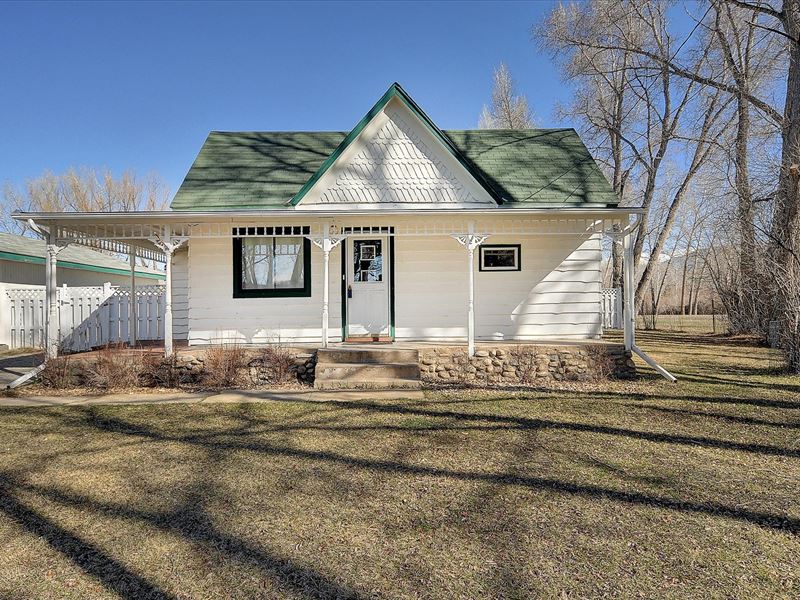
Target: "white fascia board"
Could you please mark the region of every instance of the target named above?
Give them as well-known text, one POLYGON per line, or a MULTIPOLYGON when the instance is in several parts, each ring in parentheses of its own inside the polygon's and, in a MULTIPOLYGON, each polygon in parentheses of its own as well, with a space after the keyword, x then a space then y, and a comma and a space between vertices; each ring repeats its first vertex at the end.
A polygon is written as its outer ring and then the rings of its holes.
POLYGON ((69 213, 35 212, 13 213, 12 218, 23 222, 30 219, 39 224, 46 224, 51 222, 94 223, 124 223, 161 224, 196 222, 224 222, 256 218, 293 218, 359 216, 374 216, 378 214, 396 216, 429 215, 490 215, 495 217, 512 215, 551 216, 589 216, 612 217, 644 214, 646 210, 641 208, 572 207, 564 208, 500 208, 496 207, 476 208, 399 208, 384 206, 377 208, 350 208, 346 210, 316 209, 299 210, 293 209, 217 211, 157 211, 69 213))

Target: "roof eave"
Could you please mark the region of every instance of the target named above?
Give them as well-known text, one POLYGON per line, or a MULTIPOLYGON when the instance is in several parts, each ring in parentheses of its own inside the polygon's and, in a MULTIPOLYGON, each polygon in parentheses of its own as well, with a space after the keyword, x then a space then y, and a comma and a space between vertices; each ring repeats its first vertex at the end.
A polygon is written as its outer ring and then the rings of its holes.
POLYGON ((364 209, 348 211, 324 209, 309 209, 301 211, 291 208, 268 210, 253 209, 229 211, 152 211, 67 213, 37 212, 13 213, 12 218, 19 221, 33 220, 38 223, 57 222, 69 222, 166 223, 183 223, 197 221, 209 222, 253 218, 279 217, 283 218, 290 217, 296 218, 321 217, 424 215, 475 215, 482 214, 495 216, 512 214, 529 215, 584 215, 599 214, 611 216, 618 215, 644 214, 646 209, 635 207, 584 206, 536 208, 506 206, 501 211, 494 207, 447 209, 438 208, 422 209, 364 209))

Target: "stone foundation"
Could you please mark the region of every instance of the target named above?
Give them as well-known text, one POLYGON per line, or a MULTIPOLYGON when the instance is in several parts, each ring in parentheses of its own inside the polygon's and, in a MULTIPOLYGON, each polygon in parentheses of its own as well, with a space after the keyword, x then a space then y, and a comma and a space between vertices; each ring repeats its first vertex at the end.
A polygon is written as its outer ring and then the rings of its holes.
MULTIPOLYGON (((636 377, 636 368, 628 351, 620 344, 588 343, 562 346, 499 344, 495 346, 481 345, 473 358, 467 358, 465 346, 423 346, 418 349, 421 380, 428 383, 442 384, 501 385, 545 385, 549 382, 572 381, 594 381, 606 378, 617 379, 631 379, 636 377)), ((314 384, 317 361, 317 350, 298 348, 275 348, 272 354, 265 349, 247 348, 244 365, 239 371, 241 386, 268 387, 277 383, 314 384)), ((184 350, 175 355, 174 363, 167 361, 163 363, 163 379, 173 382, 167 385, 202 385, 207 360, 205 347, 190 351, 184 350)), ((93 363, 98 357, 94 352, 87 355, 75 355, 76 363, 93 363)), ((84 383, 80 368, 75 376, 80 384, 84 383)))
MULTIPOLYGON (((281 355, 275 365, 271 364, 269 357, 257 350, 247 350, 246 366, 240 370, 240 379, 254 386, 268 386, 275 383, 275 369, 286 369, 289 379, 305 385, 313 385, 316 362, 316 351, 290 348, 280 350, 281 355)), ((180 375, 180 381, 188 383, 200 383, 205 369, 205 353, 202 349, 195 353, 179 353, 176 357, 176 368, 180 375)))
POLYGON ((463 347, 437 347, 420 350, 420 364, 423 380, 432 383, 509 384, 527 385, 546 383, 550 381, 592 381, 606 378, 619 379, 631 379, 636 377, 636 369, 629 352, 625 351, 624 346, 615 344, 587 344, 570 346, 525 345, 487 347, 478 348, 475 356, 469 359, 463 347))

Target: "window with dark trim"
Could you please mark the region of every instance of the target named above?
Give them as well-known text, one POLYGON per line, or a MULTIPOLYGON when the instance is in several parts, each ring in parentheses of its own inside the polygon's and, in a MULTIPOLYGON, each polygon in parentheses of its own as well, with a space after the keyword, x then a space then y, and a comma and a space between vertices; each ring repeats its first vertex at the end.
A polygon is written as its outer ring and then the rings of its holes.
POLYGON ((521 247, 519 244, 513 245, 494 245, 489 244, 479 246, 479 271, 521 271, 521 247))
POLYGON ((301 236, 294 237, 282 236, 267 236, 263 237, 233 237, 233 298, 264 297, 311 297, 311 251, 309 239, 301 236))

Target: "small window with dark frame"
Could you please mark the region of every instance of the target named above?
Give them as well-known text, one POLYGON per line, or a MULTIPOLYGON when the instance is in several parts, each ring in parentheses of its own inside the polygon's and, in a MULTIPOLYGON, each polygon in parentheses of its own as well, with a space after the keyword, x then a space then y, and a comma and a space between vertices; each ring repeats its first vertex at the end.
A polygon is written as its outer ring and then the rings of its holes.
POLYGON ((479 271, 521 271, 521 266, 520 245, 481 245, 479 248, 479 271))
POLYGON ((310 278, 310 241, 303 237, 291 237, 276 236, 272 237, 255 237, 233 238, 234 286, 233 294, 235 298, 256 297, 307 297, 311 295, 310 278))

